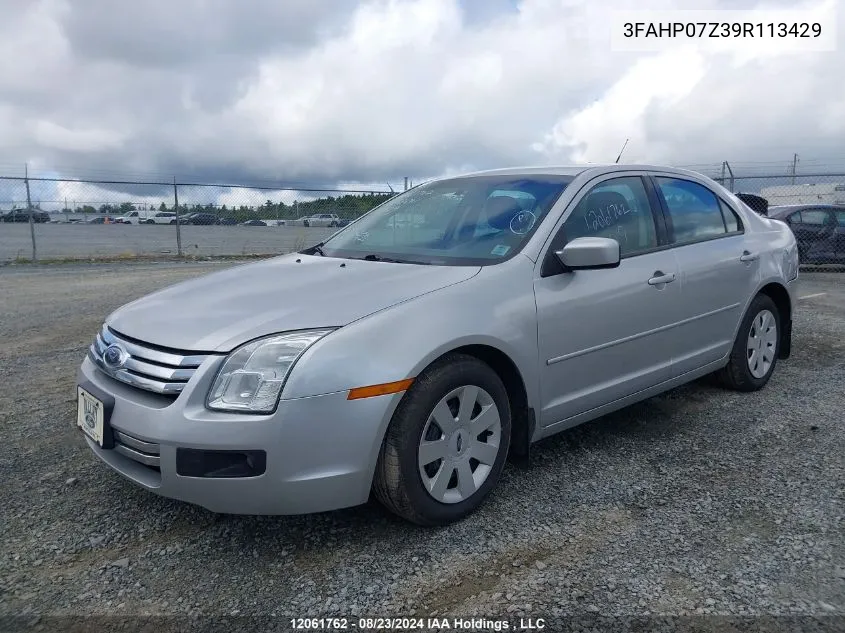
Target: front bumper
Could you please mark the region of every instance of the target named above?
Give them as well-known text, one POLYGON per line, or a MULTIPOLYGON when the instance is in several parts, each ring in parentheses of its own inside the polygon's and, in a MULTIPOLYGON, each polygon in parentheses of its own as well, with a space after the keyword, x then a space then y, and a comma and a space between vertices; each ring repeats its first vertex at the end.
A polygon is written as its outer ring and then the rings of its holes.
POLYGON ((182 393, 174 399, 134 388, 106 376, 86 357, 78 372, 78 384, 114 399, 109 423, 112 429, 139 448, 141 457, 126 450, 104 449, 85 437, 90 449, 105 463, 132 482, 160 495, 196 504, 215 512, 237 514, 298 514, 324 511, 357 505, 367 501, 382 437, 401 394, 347 401, 347 391, 281 401, 275 414, 260 416, 208 411, 203 402, 222 357, 210 357, 197 371, 182 393), (184 476, 177 473, 177 452, 181 448, 215 451, 266 451, 266 470, 259 476, 218 478, 184 476), (144 460, 143 455, 157 453, 158 458, 144 460))

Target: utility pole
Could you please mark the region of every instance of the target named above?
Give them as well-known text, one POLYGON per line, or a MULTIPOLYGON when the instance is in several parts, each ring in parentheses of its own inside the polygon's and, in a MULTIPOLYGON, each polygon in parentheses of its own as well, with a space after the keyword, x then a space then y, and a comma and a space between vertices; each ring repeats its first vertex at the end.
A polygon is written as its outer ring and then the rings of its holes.
POLYGON ((404 190, 407 191, 408 189, 408 183, 409 179, 406 175, 406 177, 404 177, 404 190))
POLYGON ((27 204, 32 246, 32 262, 36 261, 37 258, 36 243, 32 210, 30 187, 28 177, 28 164, 25 164, 25 180, 27 199, 27 204))
POLYGON ((793 158, 792 169, 792 183, 794 186, 796 178, 797 164, 799 160, 799 157, 797 153, 795 153, 793 158))

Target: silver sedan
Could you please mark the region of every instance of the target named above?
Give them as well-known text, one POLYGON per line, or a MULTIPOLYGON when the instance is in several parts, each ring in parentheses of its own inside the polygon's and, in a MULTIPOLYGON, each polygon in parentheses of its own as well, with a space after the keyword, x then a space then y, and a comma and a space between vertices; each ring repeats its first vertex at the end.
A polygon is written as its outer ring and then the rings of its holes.
POLYGON ((478 507, 495 486, 508 455, 524 459, 536 441, 713 372, 729 388, 748 392, 765 386, 779 360, 789 357, 798 257, 794 236, 784 223, 757 215, 726 189, 696 173, 663 167, 611 165, 490 171, 428 182, 394 197, 319 244, 300 252, 232 268, 175 285, 123 306, 106 318, 78 372, 78 425, 92 451, 111 468, 150 491, 226 513, 285 514, 315 512, 361 504, 373 494, 390 510, 418 524, 437 525, 459 520, 478 507))

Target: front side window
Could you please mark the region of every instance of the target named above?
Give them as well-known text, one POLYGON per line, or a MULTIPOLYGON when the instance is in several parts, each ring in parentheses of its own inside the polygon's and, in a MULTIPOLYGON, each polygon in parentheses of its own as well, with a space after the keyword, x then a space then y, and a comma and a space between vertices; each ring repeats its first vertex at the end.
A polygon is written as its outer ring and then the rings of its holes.
POLYGON ((658 244, 653 214, 641 177, 623 177, 604 181, 592 189, 581 199, 565 222, 564 229, 568 241, 580 237, 603 237, 617 240, 620 244, 620 255, 625 256, 655 248, 658 244))
POLYGON ((658 177, 654 179, 666 203, 674 242, 679 244, 699 241, 726 234, 727 230, 718 199, 712 191, 697 183, 681 179, 658 177))
POLYGON ((573 177, 556 175, 539 175, 511 176, 470 176, 432 182, 418 186, 390 199, 329 239, 321 248, 326 256, 442 265, 479 265, 494 264, 509 258, 521 250, 573 177))

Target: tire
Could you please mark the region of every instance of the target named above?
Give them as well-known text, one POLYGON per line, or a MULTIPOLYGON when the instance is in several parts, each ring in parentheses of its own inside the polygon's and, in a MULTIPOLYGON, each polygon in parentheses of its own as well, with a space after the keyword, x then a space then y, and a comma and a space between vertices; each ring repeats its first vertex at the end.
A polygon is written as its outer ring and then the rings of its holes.
POLYGON ((310 227, 310 223, 308 221, 304 221, 303 224, 304 227, 310 227))
POLYGON ((156 223, 154 221, 150 219, 150 220, 145 221, 145 224, 149 224, 151 225, 156 223))
POLYGON ((733 390, 748 392, 759 390, 767 384, 775 368, 780 350, 780 339, 781 327, 779 311, 773 300, 768 295, 758 294, 752 302, 743 318, 726 367, 717 372, 717 378, 722 385, 733 390), (757 356, 752 356, 751 339, 752 327, 759 334, 757 356))
POLYGON ((447 525, 463 518, 478 508, 497 482, 504 466, 510 442, 511 414, 507 392, 501 380, 491 367, 470 355, 450 354, 435 363, 418 376, 399 404, 388 427, 378 459, 373 485, 374 495, 388 510, 414 523, 425 526, 447 525), (473 437, 467 426, 459 423, 460 403, 472 403, 470 420, 478 425, 473 430, 488 428, 473 437), (424 442, 439 455, 442 448, 444 456, 426 464, 419 451, 424 442), (440 412, 438 419, 455 423, 451 433, 441 429, 435 416, 436 407, 440 412), (495 421, 498 412, 498 426, 495 421))
POLYGON ((169 224, 171 225, 175 225, 176 224, 176 220, 171 220, 169 224))
POLYGON ((337 225, 337 223, 335 222, 330 222, 329 225, 330 229, 332 227, 336 227, 337 225))

